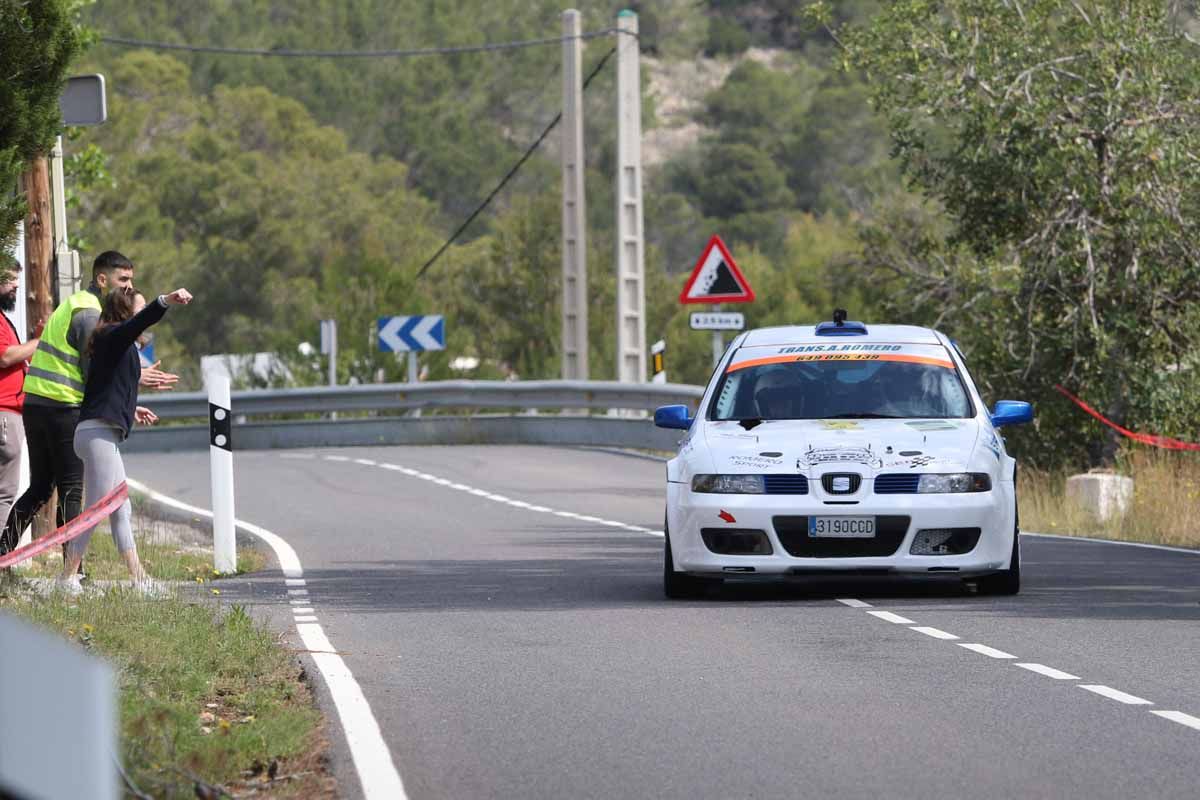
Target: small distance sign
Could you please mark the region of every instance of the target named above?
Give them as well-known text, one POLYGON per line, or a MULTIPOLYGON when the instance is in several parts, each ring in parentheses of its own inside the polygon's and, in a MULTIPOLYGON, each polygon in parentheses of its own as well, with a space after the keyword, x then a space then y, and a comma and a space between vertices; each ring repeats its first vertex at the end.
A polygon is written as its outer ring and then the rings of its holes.
POLYGON ((690 327, 694 330, 743 330, 745 325, 744 315, 740 312, 693 312, 690 316, 690 327))

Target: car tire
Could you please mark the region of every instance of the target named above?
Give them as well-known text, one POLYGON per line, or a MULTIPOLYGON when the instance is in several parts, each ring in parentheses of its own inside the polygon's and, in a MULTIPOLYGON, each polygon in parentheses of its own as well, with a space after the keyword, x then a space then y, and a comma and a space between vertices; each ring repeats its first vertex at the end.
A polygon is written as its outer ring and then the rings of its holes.
POLYGON ((1015 524, 1014 529, 1012 549, 1009 566, 1006 570, 981 578, 977 583, 978 593, 982 595, 1009 596, 1018 594, 1020 589, 1020 561, 1019 526, 1015 524))
POLYGON ((663 583, 665 596, 669 599, 695 599, 702 596, 710 583, 706 579, 676 571, 674 567, 669 531, 664 519, 664 560, 663 583))

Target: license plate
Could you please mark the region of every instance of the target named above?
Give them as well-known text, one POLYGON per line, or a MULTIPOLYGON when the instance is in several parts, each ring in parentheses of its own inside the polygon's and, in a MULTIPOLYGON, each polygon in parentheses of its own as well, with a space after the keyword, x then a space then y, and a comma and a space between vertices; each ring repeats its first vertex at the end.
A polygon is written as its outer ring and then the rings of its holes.
POLYGON ((875 518, 870 516, 809 516, 809 538, 873 538, 875 534, 875 518))

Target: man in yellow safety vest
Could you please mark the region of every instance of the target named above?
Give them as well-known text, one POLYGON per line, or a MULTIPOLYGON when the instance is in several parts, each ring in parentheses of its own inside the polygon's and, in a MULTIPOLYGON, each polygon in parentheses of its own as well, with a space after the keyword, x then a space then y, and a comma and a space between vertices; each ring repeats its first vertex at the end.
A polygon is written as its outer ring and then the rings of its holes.
MULTIPOLYGON (((132 286, 134 267, 131 261, 119 252, 106 250, 94 260, 91 285, 65 299, 47 320, 24 382, 23 424, 30 460, 30 485, 13 506, 0 537, 0 555, 14 549, 20 536, 57 487, 58 493, 57 525, 61 526, 80 514, 83 497, 83 463, 74 452, 73 441, 86 381, 88 364, 88 342, 99 318, 102 297, 114 288, 132 286)), ((159 371, 156 365, 142 371, 141 385, 161 389, 171 388, 178 377, 159 371)))

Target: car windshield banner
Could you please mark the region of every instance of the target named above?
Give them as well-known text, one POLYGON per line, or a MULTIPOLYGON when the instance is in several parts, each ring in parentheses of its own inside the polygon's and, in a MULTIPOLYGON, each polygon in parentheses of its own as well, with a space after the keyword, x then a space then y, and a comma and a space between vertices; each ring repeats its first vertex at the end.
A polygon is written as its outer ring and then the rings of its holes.
POLYGON ((945 348, 939 345, 876 343, 820 343, 762 347, 744 347, 738 350, 727 369, 731 372, 762 365, 805 362, 854 361, 915 363, 954 369, 954 365, 945 348))

